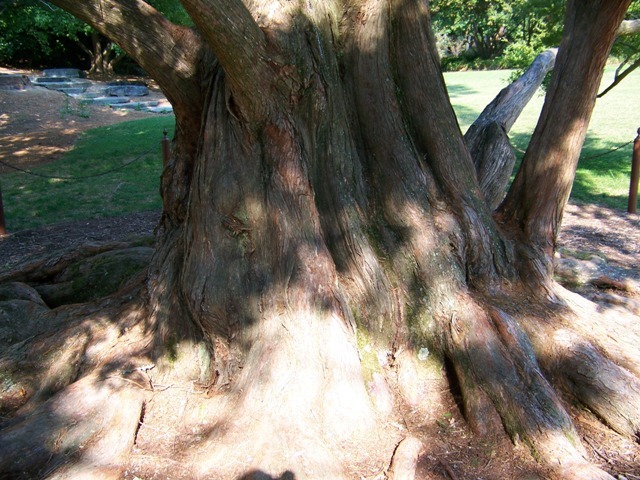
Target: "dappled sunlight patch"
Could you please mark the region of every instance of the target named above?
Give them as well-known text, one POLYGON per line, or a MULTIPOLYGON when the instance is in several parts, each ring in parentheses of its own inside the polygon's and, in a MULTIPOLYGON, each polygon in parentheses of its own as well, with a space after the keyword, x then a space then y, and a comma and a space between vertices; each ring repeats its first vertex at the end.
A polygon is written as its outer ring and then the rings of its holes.
POLYGON ((88 473, 92 476, 106 469, 116 473, 121 472, 126 464, 125 454, 131 447, 138 422, 142 398, 137 392, 117 384, 114 380, 102 381, 92 375, 77 382, 36 408, 26 417, 17 417, 13 420, 15 425, 23 428, 5 429, 2 433, 3 442, 10 442, 12 447, 3 449, 3 459, 0 464, 4 471, 16 471, 28 467, 32 472, 36 464, 24 465, 21 454, 26 445, 35 438, 40 439, 40 457, 36 459, 40 472, 50 478, 63 478, 75 475, 79 472, 88 473))

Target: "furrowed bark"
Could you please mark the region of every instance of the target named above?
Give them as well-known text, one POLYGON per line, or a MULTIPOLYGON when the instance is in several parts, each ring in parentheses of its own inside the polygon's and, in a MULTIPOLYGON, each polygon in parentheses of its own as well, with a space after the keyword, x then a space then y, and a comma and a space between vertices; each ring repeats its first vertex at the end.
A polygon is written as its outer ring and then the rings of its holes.
POLYGON ((617 30, 630 2, 626 0, 607 2, 595 0, 586 3, 568 2, 563 40, 560 46, 551 82, 540 118, 520 168, 503 204, 499 208, 499 217, 503 223, 508 223, 522 232, 527 243, 540 255, 541 263, 534 261, 531 275, 545 275, 551 271, 553 254, 559 226, 575 175, 580 150, 583 143, 595 100, 603 69, 617 30))
MULTIPOLYGON (((439 261, 451 265, 453 254, 435 239, 438 227, 445 227, 445 222, 434 224, 423 220, 425 216, 435 214, 425 202, 422 214, 418 208, 430 193, 437 199, 437 193, 428 191, 427 173, 418 170, 418 157, 403 140, 403 130, 393 131, 403 124, 397 116, 400 111, 390 77, 384 78, 385 66, 389 64, 384 39, 388 39, 386 9, 369 4, 355 33, 356 51, 368 53, 358 55, 353 62, 359 112, 364 132, 364 141, 373 161, 372 170, 386 172, 378 181, 389 181, 390 185, 375 188, 388 193, 383 198, 382 209, 393 222, 388 225, 395 231, 403 231, 402 243, 394 245, 393 251, 402 251, 416 262, 414 278, 428 292, 429 304, 446 304, 450 307, 434 313, 437 325, 429 334, 434 345, 441 345, 454 364, 460 379, 470 421, 479 432, 495 431, 495 424, 486 424, 496 418, 494 412, 499 411, 508 433, 523 440, 550 463, 563 457, 579 463, 584 462, 580 445, 570 419, 550 385, 544 378, 522 332, 509 333, 515 328, 512 324, 508 327, 488 321, 487 315, 478 308, 468 308, 472 303, 465 292, 464 274, 440 268, 439 261), (381 40, 374 56, 370 47, 371 38, 381 40), (372 77, 370 72, 383 73, 382 78, 372 77), (405 219, 401 225, 397 218, 405 219), (379 138, 388 138, 384 143, 379 138)), ((420 314, 410 320, 414 331, 430 331, 420 314)), ((467 257, 457 258, 463 270, 467 257)), ((393 266, 401 273, 405 267, 398 263, 393 266)), ((429 306, 422 313, 428 318, 429 306)), ((455 227, 448 234, 454 238, 455 227)))
POLYGON ((418 150, 430 168, 445 196, 452 205, 461 227, 460 243, 457 247, 463 259, 468 281, 473 284, 475 278, 483 284, 490 280, 492 271, 508 277, 514 275, 511 263, 511 247, 497 230, 477 181, 472 159, 465 144, 446 90, 430 25, 430 19, 427 2, 399 0, 393 4, 394 17, 392 21, 393 34, 392 39, 396 79, 404 97, 401 105, 406 117, 406 123, 418 150))
POLYGON ((401 115, 400 105, 396 99, 390 65, 388 10, 375 0, 366 4, 362 10, 362 21, 355 28, 350 71, 354 84, 353 88, 364 145, 370 163, 369 168, 376 191, 382 193, 375 199, 384 219, 378 227, 383 233, 382 237, 390 240, 388 248, 399 261, 403 256, 394 253, 398 250, 408 251, 416 266, 398 261, 396 267, 402 278, 412 278, 415 273, 427 284, 430 294, 435 299, 460 285, 464 276, 464 260, 458 257, 454 260, 455 268, 443 267, 452 260, 446 258, 447 246, 445 242, 447 238, 457 243, 458 230, 454 222, 443 212, 441 226, 444 235, 437 237, 434 216, 442 205, 440 195, 430 171, 420 162, 418 153, 408 139, 401 115))
MULTIPOLYGON (((571 420, 551 386, 546 380, 539 368, 531 345, 523 332, 514 320, 503 312, 495 309, 488 314, 474 306, 473 301, 463 300, 461 304, 466 303, 467 309, 456 313, 451 320, 450 332, 446 332, 448 348, 454 365, 464 373, 459 377, 464 379, 463 390, 479 388, 489 399, 502 418, 506 430, 512 437, 523 441, 538 455, 546 461, 553 459, 560 461, 580 461, 584 453, 571 420)), ((484 413, 480 410, 466 412, 470 414, 484 413)), ((488 430, 480 424, 480 432, 488 430)), ((482 422, 482 418, 473 420, 482 422)))
POLYGON ((254 121, 264 116, 268 107, 265 97, 255 96, 256 92, 268 93, 267 85, 275 73, 267 67, 267 63, 277 64, 277 58, 267 52, 265 35, 241 0, 206 1, 202 0, 180 0, 218 59, 227 77, 228 86, 233 94, 233 99, 246 121, 254 121))
MULTIPOLYGON (((384 470, 401 435, 386 427, 403 413, 396 408, 404 403, 421 410, 419 389, 403 388, 399 363, 417 365, 416 349, 426 346, 451 364, 459 382, 468 423, 479 433, 491 433, 501 426, 564 479, 608 477, 584 461, 584 451, 559 395, 585 403, 612 426, 630 422, 637 431, 637 363, 623 346, 610 356, 601 353, 610 345, 585 334, 590 325, 569 321, 569 304, 548 318, 549 330, 540 327, 541 318, 529 318, 530 304, 549 306, 553 300, 534 296, 519 276, 527 276, 526 260, 511 251, 513 228, 499 232, 479 187, 470 156, 452 111, 430 36, 427 2, 368 0, 347 6, 340 0, 304 3, 277 0, 184 0, 199 33, 203 55, 198 56, 195 79, 199 80, 197 119, 186 119, 186 109, 178 115, 179 128, 171 163, 163 175, 164 215, 147 281, 148 315, 143 322, 111 321, 111 314, 99 319, 108 326, 104 348, 93 350, 91 328, 77 329, 85 342, 68 351, 73 369, 51 370, 51 384, 32 387, 33 402, 21 406, 35 414, 33 421, 21 416, 0 432, 0 446, 11 458, 3 467, 21 461, 20 450, 39 421, 73 447, 63 428, 47 416, 52 406, 66 426, 67 412, 60 410, 66 399, 75 402, 87 427, 101 427, 96 406, 117 393, 136 414, 120 421, 115 413, 106 421, 138 434, 145 413, 131 375, 138 360, 154 363, 154 380, 141 389, 154 399, 145 403, 147 417, 176 410, 174 393, 181 390, 189 404, 175 420, 182 433, 167 433, 165 450, 153 445, 175 464, 184 464, 189 478, 279 477, 286 470, 297 478, 351 478, 362 475, 363 465, 380 465, 384 470), (376 403, 376 387, 389 390, 386 407, 376 403), (146 391, 146 386, 170 385, 166 395, 146 391), (563 338, 584 338, 585 344, 573 349, 563 338), (604 416, 606 402, 615 405, 615 415, 604 416), (616 380, 610 384, 598 380, 603 373, 616 380), (569 334, 558 335, 560 321, 569 334)), ((390 475, 410 479, 420 455, 421 444, 410 436, 397 447, 390 475)), ((131 449, 130 435, 118 443, 120 460, 106 459, 108 474, 120 474, 131 449)), ((100 434, 86 457, 79 451, 77 469, 99 457, 100 434)), ((44 308, 26 287, 14 286, 36 314, 44 308)), ((68 451, 54 443, 49 450, 58 460, 68 451)), ((138 6, 134 0, 103 5, 138 6)), ((552 283, 543 273, 535 285, 552 283)), ((155 432, 145 434, 148 442, 155 443, 155 432)))
MULTIPOLYGON (((355 175, 348 155, 353 148, 339 127, 329 130, 326 114, 317 105, 329 100, 328 112, 337 112, 336 98, 324 96, 333 83, 331 69, 313 72, 313 52, 298 50, 296 67, 282 77, 265 79, 277 89, 284 88, 276 83, 283 80, 306 90, 306 96, 274 106, 267 91, 263 96, 252 94, 251 114, 263 112, 243 122, 228 105, 228 82, 234 82, 233 75, 219 73, 213 82, 211 101, 207 107, 205 137, 197 159, 189 208, 189 221, 184 232, 179 276, 181 299, 211 350, 211 380, 223 394, 230 415, 238 419, 231 428, 216 430, 207 441, 212 450, 222 434, 226 443, 253 456, 256 468, 277 472, 277 460, 287 452, 314 451, 299 457, 310 471, 338 478, 345 476, 339 461, 331 460, 326 446, 372 427, 372 413, 363 383, 355 345, 353 316, 342 288, 324 228, 339 213, 339 225, 346 230, 354 226, 343 222, 357 220, 356 212, 344 215, 339 209, 355 208, 354 200, 344 195, 338 205, 328 204, 335 181, 325 177, 333 173, 355 175), (269 438, 246 445, 252 433, 266 429, 282 433, 278 443, 269 438), (330 158, 319 146, 336 148, 337 159, 330 158), (317 199, 313 185, 324 186, 317 199), (321 221, 320 201, 327 219, 321 221), (348 398, 340 396, 347 385, 348 398)), ((219 447, 214 454, 204 456, 196 469, 202 474, 210 474, 227 467, 233 451, 219 447)), ((288 45, 322 52, 317 39, 329 32, 312 32, 302 43, 293 29, 288 45)), ((345 248, 339 238, 332 241, 335 252, 345 248)), ((234 95, 243 95, 239 82, 231 87, 234 95)), ((363 241, 349 232, 354 242, 363 241)), ((269 44, 277 51, 280 43, 269 44)))
POLYGON ((507 185, 516 161, 516 157, 507 134, 523 110, 542 83, 547 73, 553 69, 558 49, 550 49, 538 55, 529 68, 515 81, 503 89, 485 109, 469 128, 464 136, 465 143, 472 155, 479 183, 485 199, 491 209, 495 209, 500 203, 504 197, 507 185))

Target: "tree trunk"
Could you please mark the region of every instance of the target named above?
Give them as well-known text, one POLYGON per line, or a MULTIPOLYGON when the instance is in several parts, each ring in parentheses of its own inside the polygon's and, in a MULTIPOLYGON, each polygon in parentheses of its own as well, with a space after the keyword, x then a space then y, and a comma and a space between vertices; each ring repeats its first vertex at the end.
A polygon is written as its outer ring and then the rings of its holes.
POLYGON ((507 134, 523 110, 542 83, 547 73, 553 69, 558 49, 551 49, 539 54, 522 76, 501 91, 498 95, 483 111, 465 133, 465 142, 472 155, 479 183, 486 201, 492 209, 496 208, 502 200, 516 160, 515 154, 511 145, 507 134))
POLYGON ((563 478, 611 478, 588 463, 565 402, 586 405, 615 430, 632 437, 640 431, 639 333, 637 327, 629 328, 624 347, 609 335, 602 338, 586 318, 590 309, 553 284, 547 266, 575 164, 563 157, 577 158, 606 54, 629 1, 590 2, 582 9, 569 2, 567 27, 546 109, 522 168, 495 222, 447 95, 438 60, 426 2, 368 0, 348 6, 338 0, 307 3, 182 0, 195 25, 193 32, 170 25, 144 2, 133 0, 55 3, 92 23, 124 47, 159 83, 175 107, 177 127, 172 156, 161 178, 164 212, 147 280, 97 304, 38 311, 51 324, 65 324, 64 335, 46 334, 48 326, 41 326, 40 348, 17 345, 3 359, 16 387, 25 389, 24 401, 3 406, 12 417, 0 430, 0 471, 20 475, 81 475, 86 470, 116 477, 127 467, 131 450, 160 452, 187 469, 186 478, 357 478, 375 473, 363 465, 388 465, 394 451, 393 478, 410 478, 422 445, 413 437, 404 442, 391 425, 405 405, 427 410, 417 393, 428 388, 413 371, 420 349, 427 348, 452 368, 467 420, 479 436, 501 429, 530 447, 533 455, 563 478), (52 351, 67 338, 77 339, 65 348, 73 368, 58 368, 52 351), (151 419, 170 421, 175 430, 159 436, 144 429, 151 419), (99 416, 106 388, 124 409, 99 416), (110 451, 109 423, 130 435, 110 451), (179 405, 180 391, 203 392, 179 405), (551 168, 558 176, 542 180, 539 167, 551 168), (150 43, 158 32, 168 35, 163 45, 150 43), (15 367, 20 355, 28 359, 26 371, 15 367), (546 203, 533 195, 542 190, 546 203))
POLYGON ((565 22, 565 32, 556 61, 556 65, 540 118, 514 183, 501 208, 501 217, 523 231, 531 246, 543 252, 545 262, 535 269, 549 272, 561 218, 572 187, 580 149, 583 144, 604 66, 621 20, 628 6, 628 2, 616 2, 608 7, 599 4, 603 2, 593 2, 593 8, 581 8, 568 4, 565 22))

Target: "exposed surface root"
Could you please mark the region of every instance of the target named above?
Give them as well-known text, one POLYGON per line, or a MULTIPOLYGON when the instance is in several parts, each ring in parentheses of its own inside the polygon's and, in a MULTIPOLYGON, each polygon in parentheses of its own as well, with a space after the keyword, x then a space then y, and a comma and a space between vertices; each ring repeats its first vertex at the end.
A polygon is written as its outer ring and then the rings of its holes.
MULTIPOLYGON (((25 331, 16 336, 0 360, 16 385, 11 394, 2 390, 3 415, 11 415, 0 427, 0 472, 20 478, 37 475, 48 478, 143 478, 170 474, 175 478, 318 478, 319 472, 326 478, 377 478, 392 459, 388 478, 409 479, 416 471, 418 478, 466 478, 439 448, 432 446, 434 431, 424 429, 425 418, 448 434, 467 427, 442 414, 434 420, 430 407, 442 399, 442 366, 430 380, 418 372, 422 362, 411 349, 392 352, 373 352, 380 365, 374 368, 368 394, 353 387, 363 375, 343 323, 327 318, 305 319, 319 331, 295 329, 295 320, 281 314, 259 332, 240 373, 231 390, 227 384, 213 389, 195 382, 187 383, 172 373, 176 359, 153 359, 146 356, 152 340, 137 303, 126 304, 126 299, 139 294, 135 288, 98 304, 48 309, 33 288, 18 282, 2 287, 17 298, 3 303, 25 309, 25 331), (376 380, 380 390, 388 390, 387 407, 375 411, 376 380), (366 428, 356 435, 350 431, 360 416, 366 428), (392 456, 393 445, 406 436, 392 456), (150 367, 156 364, 165 366, 159 371, 150 367)), ((576 349, 574 340, 566 344, 565 356, 575 363, 541 362, 542 372, 556 372, 548 376, 619 431, 632 436, 637 429, 636 409, 635 372, 615 383, 602 380, 612 369, 599 369, 603 350, 620 354, 617 363, 632 365, 638 348, 633 346, 637 327, 628 328, 627 346, 614 348, 619 335, 611 332, 629 327, 628 317, 602 326, 583 312, 598 308, 566 294, 566 302, 582 314, 572 322, 554 323, 496 309, 469 309, 452 321, 452 343, 458 350, 453 357, 469 425, 485 425, 483 437, 474 437, 466 429, 467 443, 485 442, 497 423, 497 410, 509 426, 534 424, 543 417, 530 416, 526 392, 541 392, 546 382, 534 358, 559 358, 561 339, 582 338, 586 347, 576 349), (551 328, 556 342, 546 344, 556 356, 546 355, 539 345, 548 335, 551 328), (626 431, 608 417, 620 411, 618 423, 631 425, 626 431), (579 388, 597 397, 589 399, 579 388)), ((579 435, 563 432, 543 429, 531 445, 555 478, 611 478, 604 470, 583 460, 587 452, 594 451, 588 443, 586 451, 579 447, 579 435)), ((515 429, 509 433, 526 442, 527 431, 515 429)), ((543 396, 536 394, 543 407, 548 407, 543 396)), ((486 455, 483 465, 491 465, 492 457, 486 455)))
POLYGON ((34 478, 119 478, 131 449, 138 421, 142 398, 140 392, 130 388, 120 380, 112 378, 102 379, 97 376, 88 376, 66 388, 27 414, 16 416, 4 424, 0 436, 0 471, 15 478, 34 478))
POLYGON ((414 437, 407 437, 401 441, 394 452, 388 474, 388 480, 414 480, 415 474, 419 457, 424 448, 424 446, 420 440, 414 437))

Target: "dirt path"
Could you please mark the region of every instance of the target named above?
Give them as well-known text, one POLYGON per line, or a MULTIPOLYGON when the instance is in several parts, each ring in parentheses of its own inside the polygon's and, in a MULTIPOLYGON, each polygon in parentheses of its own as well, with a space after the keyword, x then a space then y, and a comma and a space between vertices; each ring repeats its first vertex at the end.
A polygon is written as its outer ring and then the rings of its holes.
MULTIPOLYGON (((21 168, 28 169, 57 160, 72 148, 81 133, 90 129, 126 121, 151 117, 157 114, 133 110, 117 110, 104 106, 86 105, 62 93, 35 86, 31 86, 23 90, 0 90, 0 161, 21 168)), ((46 226, 38 229, 12 232, 0 240, 0 270, 10 268, 26 258, 46 253, 54 249, 71 248, 85 243, 127 239, 132 237, 151 234, 158 220, 159 212, 143 212, 116 218, 87 220, 46 226)), ((161 92, 151 84, 150 93, 144 100, 156 100, 167 103, 161 92)), ((0 68, 0 73, 20 73, 31 76, 37 73, 0 68)), ((15 172, 0 163, 0 175, 15 172)))
MULTIPOLYGON (((62 93, 35 86, 30 86, 23 90, 0 90, 0 160, 15 166, 26 169, 61 158, 74 144, 79 134, 86 130, 100 126, 157 115, 132 109, 128 110, 112 109, 108 107, 84 104, 77 100, 62 93)), ((167 102, 159 90, 151 85, 150 93, 144 100, 157 100, 167 102)), ((35 72, 19 71, 0 68, 0 73, 23 73, 34 76, 35 72)), ((0 164, 0 174, 7 173, 10 169, 0 164)))

